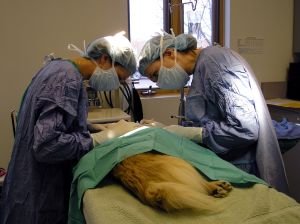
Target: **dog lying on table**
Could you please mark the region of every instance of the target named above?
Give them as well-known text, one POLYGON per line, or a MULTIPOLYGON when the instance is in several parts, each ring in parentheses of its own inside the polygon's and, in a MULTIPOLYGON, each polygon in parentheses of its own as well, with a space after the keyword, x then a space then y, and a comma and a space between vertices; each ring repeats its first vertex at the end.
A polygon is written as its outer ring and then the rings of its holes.
POLYGON ((215 181, 209 182, 201 176, 201 174, 193 167, 182 159, 171 156, 151 153, 143 153, 127 158, 119 164, 113 169, 113 176, 119 180, 122 184, 134 194, 144 203, 156 208, 160 208, 168 212, 184 209, 194 209, 206 211, 216 211, 220 209, 213 197, 226 197, 232 186, 227 181, 215 181))
MULTIPOLYGON (((191 165, 184 160, 173 156, 148 152, 132 156, 124 160, 112 169, 112 175, 126 188, 130 191, 145 204, 149 205, 155 208, 159 208, 168 212, 179 210, 188 209, 218 212, 221 208, 214 198, 219 198, 226 197, 233 188, 229 182, 221 180, 209 182, 191 165)), ((111 138, 120 136, 141 126, 141 124, 121 120, 117 123, 97 126, 102 131, 92 135, 94 140, 94 144, 98 144, 111 138)), ((159 123, 146 121, 143 125, 150 126, 158 126, 163 127, 159 123)))

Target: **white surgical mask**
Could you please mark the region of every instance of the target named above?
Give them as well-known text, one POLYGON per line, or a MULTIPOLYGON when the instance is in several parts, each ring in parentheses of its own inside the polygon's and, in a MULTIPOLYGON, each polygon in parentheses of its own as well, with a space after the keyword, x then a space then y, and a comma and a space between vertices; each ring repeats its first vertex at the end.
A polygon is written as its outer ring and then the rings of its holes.
POLYGON ((171 68, 169 68, 162 66, 161 67, 158 74, 158 78, 157 85, 162 89, 178 89, 182 88, 186 85, 189 80, 189 77, 187 73, 176 63, 175 62, 175 66, 171 68))
POLYGON ((114 65, 112 68, 105 70, 102 69, 98 66, 97 65, 92 75, 89 80, 89 86, 98 91, 108 91, 118 89, 120 85, 119 79, 116 71, 114 67, 114 65))
POLYGON ((158 74, 158 79, 157 84, 159 88, 164 89, 178 89, 182 88, 186 85, 189 80, 189 76, 181 66, 177 64, 176 59, 176 52, 177 54, 176 48, 174 49, 175 57, 175 64, 172 68, 168 68, 164 66, 163 65, 163 57, 162 48, 163 40, 163 36, 161 37, 160 46, 161 47, 160 54, 161 66, 159 71, 158 74))

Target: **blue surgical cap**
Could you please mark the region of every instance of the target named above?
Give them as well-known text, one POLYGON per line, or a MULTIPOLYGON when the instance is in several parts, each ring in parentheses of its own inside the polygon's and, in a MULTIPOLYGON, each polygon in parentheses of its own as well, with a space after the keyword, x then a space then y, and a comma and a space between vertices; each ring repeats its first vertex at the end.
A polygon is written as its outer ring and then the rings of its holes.
POLYGON ((121 34, 117 34, 113 36, 108 36, 99 38, 89 43, 85 51, 82 56, 93 59, 98 59, 101 55, 106 54, 110 56, 113 61, 118 63, 130 71, 130 74, 134 74, 136 71, 137 64, 135 55, 131 44, 127 38, 121 34))
POLYGON ((145 75, 145 71, 148 66, 156 60, 160 58, 160 53, 161 49, 163 54, 168 48, 174 48, 179 51, 183 51, 191 49, 196 49, 197 47, 197 41, 192 35, 186 34, 181 34, 175 37, 169 34, 164 34, 163 37, 162 50, 160 44, 161 36, 156 36, 147 41, 143 47, 140 53, 139 60, 139 72, 143 75, 145 75))

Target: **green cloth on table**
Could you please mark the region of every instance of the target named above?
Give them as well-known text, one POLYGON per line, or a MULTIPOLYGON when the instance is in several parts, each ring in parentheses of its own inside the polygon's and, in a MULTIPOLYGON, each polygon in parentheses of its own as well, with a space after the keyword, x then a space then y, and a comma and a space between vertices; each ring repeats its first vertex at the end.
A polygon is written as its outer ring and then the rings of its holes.
POLYGON ((181 158, 187 161, 195 167, 210 180, 225 180, 235 185, 241 186, 250 186, 256 183, 266 184, 264 181, 237 168, 233 165, 223 160, 210 150, 199 145, 183 137, 178 136, 163 129, 159 128, 141 128, 136 130, 132 131, 121 137, 107 141, 102 144, 97 146, 80 160, 74 169, 74 175, 71 190, 69 209, 69 223, 85 223, 81 208, 83 196, 86 190, 96 187, 113 168, 117 164, 127 158, 134 155, 154 150, 161 153, 181 158))

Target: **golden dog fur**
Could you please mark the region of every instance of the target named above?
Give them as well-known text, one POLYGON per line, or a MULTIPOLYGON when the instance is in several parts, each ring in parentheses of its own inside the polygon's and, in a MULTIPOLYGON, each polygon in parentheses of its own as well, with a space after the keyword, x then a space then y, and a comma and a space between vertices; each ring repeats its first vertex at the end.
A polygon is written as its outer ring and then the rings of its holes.
POLYGON ((227 181, 215 181, 209 182, 192 166, 190 164, 179 158, 166 155, 150 153, 143 153, 128 158, 121 162, 113 169, 112 174, 116 178, 145 204, 149 205, 155 208, 159 208, 168 212, 186 209, 198 210, 212 212, 222 210, 216 198, 219 198, 227 196, 232 187, 227 181))

